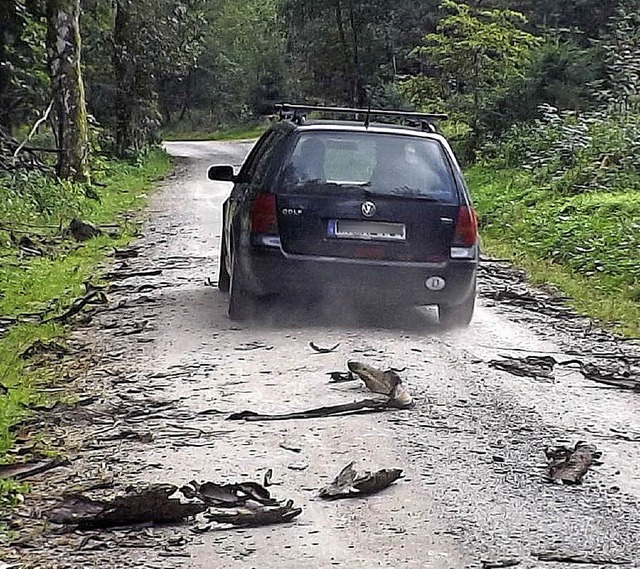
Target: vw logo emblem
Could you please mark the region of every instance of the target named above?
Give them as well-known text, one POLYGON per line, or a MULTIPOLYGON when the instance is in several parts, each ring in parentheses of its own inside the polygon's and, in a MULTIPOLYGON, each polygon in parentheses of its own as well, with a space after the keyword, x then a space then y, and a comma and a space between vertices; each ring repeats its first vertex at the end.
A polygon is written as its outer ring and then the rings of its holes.
POLYGON ((369 217, 369 218, 374 216, 377 210, 377 209, 376 205, 372 202, 371 201, 367 201, 362 204, 361 209, 362 215, 365 217, 369 217))

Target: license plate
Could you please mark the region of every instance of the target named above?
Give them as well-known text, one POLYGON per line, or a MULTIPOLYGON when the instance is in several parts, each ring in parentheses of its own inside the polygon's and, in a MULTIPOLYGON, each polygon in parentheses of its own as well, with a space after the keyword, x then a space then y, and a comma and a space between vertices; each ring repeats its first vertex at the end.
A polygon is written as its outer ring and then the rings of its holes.
POLYGON ((330 236, 338 238, 351 239, 377 240, 392 241, 402 241, 406 240, 406 229, 404 224, 395 223, 343 220, 331 220, 328 226, 328 232, 330 236))

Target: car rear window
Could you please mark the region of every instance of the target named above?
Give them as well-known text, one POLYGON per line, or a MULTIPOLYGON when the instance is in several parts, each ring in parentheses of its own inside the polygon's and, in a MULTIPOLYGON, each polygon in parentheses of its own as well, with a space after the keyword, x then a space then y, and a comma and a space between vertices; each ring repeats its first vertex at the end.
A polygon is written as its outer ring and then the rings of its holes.
POLYGON ((455 196, 454 181, 442 147, 438 141, 419 137, 373 133, 349 132, 307 132, 300 136, 285 167, 285 180, 289 188, 317 188, 319 192, 325 187, 362 188, 373 194, 424 197, 435 199, 439 201, 451 201, 455 196))

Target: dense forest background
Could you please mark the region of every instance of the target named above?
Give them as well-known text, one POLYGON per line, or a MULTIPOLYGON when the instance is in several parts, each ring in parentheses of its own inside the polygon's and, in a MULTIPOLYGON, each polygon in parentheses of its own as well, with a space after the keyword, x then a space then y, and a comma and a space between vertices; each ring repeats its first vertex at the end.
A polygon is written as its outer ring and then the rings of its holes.
POLYGON ((472 159, 485 144, 505 136, 513 125, 537 119, 548 122, 563 117, 565 111, 583 114, 599 109, 637 110, 640 67, 639 1, 635 0, 600 1, 596 0, 480 0, 464 3, 447 0, 246 0, 3 0, 0 10, 0 128, 14 135, 40 119, 52 100, 51 51, 47 36, 52 24, 52 5, 78 6, 82 72, 89 123, 102 147, 122 155, 156 141, 161 127, 210 130, 251 121, 271 111, 273 103, 281 100, 410 108, 451 113, 453 120, 447 128, 463 145, 465 158, 472 159))

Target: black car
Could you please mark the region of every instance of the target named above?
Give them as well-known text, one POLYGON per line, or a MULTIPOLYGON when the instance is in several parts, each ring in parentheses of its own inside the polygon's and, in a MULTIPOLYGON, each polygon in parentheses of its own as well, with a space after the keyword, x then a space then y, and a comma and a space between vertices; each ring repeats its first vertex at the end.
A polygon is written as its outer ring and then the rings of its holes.
POLYGON ((465 326, 470 322, 474 309, 478 255, 477 223, 462 172, 446 139, 434 131, 434 116, 412 113, 284 105, 280 107, 281 118, 261 136, 236 176, 231 166, 211 166, 209 179, 235 182, 231 195, 224 204, 219 276, 219 289, 230 293, 229 314, 233 320, 246 316, 261 296, 275 294, 289 294, 302 291, 319 294, 344 294, 350 298, 408 305, 437 305, 443 326, 465 326), (305 120, 310 111, 343 114, 349 112, 363 120, 305 120), (421 122, 421 127, 369 122, 371 116, 397 117, 421 122))

